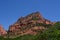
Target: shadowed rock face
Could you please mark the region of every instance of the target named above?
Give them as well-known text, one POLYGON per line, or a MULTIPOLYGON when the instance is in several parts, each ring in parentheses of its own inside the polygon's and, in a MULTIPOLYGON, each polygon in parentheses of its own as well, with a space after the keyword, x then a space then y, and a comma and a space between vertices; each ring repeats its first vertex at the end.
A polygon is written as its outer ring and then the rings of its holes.
POLYGON ((9 35, 19 35, 32 34, 36 34, 40 31, 46 29, 45 27, 40 25, 41 24, 52 24, 52 22, 42 17, 42 15, 38 12, 34 12, 36 13, 33 13, 29 15, 25 16, 27 17, 22 17, 17 20, 17 22, 11 25, 10 26, 8 31, 9 35), (38 24, 39 24, 39 25, 38 26, 38 24))
POLYGON ((0 27, 0 36, 3 36, 7 34, 7 33, 2 26, 1 24, 0 27))

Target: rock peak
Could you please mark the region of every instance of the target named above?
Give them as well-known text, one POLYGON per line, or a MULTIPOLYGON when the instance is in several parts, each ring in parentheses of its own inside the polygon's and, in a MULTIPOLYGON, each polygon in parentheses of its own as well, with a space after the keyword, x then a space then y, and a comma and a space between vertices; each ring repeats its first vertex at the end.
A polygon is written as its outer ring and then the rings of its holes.
POLYGON ((39 14, 40 16, 40 12, 36 11, 38 12, 34 12, 29 15, 34 15, 39 14))
POLYGON ((0 29, 3 28, 1 24, 0 25, 0 29))
POLYGON ((33 12, 36 14, 40 14, 40 12, 38 10, 37 12, 33 12))
POLYGON ((34 34, 38 33, 39 30, 44 29, 46 28, 43 26, 44 27, 40 26, 39 28, 39 25, 40 23, 45 24, 49 24, 53 23, 48 20, 45 20, 40 13, 41 12, 34 12, 30 14, 25 17, 22 17, 18 19, 16 23, 9 27, 9 32, 8 30, 10 36, 12 33, 12 36, 14 32, 16 35, 20 35, 18 34, 22 35, 29 34, 34 34), (36 28, 36 26, 37 26, 37 27, 36 28), (35 30, 37 31, 34 31, 35 30))
POLYGON ((4 35, 8 34, 7 33, 4 29, 2 25, 0 23, 0 36, 4 35))

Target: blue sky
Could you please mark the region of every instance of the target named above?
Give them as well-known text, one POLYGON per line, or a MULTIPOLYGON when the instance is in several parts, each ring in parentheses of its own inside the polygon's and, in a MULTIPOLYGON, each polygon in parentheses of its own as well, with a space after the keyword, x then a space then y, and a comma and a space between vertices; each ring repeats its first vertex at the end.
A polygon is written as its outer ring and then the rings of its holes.
POLYGON ((29 14, 33 12, 39 11, 42 15, 44 17, 47 19, 51 20, 52 21, 60 21, 60 0, 0 0, 0 25, 1 23, 6 30, 10 27, 8 26, 16 22, 19 17, 28 15, 29 14))

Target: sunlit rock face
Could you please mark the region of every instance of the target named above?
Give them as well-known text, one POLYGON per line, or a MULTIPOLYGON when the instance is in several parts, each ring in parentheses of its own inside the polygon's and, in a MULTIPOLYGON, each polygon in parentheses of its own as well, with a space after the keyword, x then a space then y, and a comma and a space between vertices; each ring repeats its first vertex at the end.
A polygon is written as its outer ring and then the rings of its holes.
POLYGON ((0 36, 3 36, 7 34, 7 33, 2 26, 1 24, 0 27, 0 36))
POLYGON ((27 17, 22 17, 18 19, 15 23, 9 26, 9 30, 8 31, 9 35, 19 35, 32 34, 38 34, 36 33, 40 30, 42 30, 47 29, 43 26, 37 25, 40 24, 52 24, 52 22, 48 20, 43 17, 42 16, 39 12, 33 12, 33 13, 26 16, 27 17))

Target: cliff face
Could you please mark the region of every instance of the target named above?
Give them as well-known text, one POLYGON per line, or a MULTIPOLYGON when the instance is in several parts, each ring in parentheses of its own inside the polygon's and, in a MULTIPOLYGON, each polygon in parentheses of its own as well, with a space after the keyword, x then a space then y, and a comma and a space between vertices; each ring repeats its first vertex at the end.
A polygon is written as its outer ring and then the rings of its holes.
POLYGON ((7 33, 2 26, 1 24, 0 27, 0 36, 3 36, 7 34, 7 33))
POLYGON ((34 12, 36 13, 33 13, 29 15, 25 16, 27 17, 22 17, 17 20, 17 22, 11 25, 10 26, 8 32, 9 35, 19 35, 32 34, 37 34, 38 32, 43 30, 47 28, 41 25, 43 24, 47 24, 45 25, 51 24, 52 26, 52 22, 42 17, 42 15, 38 12, 34 12))

